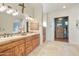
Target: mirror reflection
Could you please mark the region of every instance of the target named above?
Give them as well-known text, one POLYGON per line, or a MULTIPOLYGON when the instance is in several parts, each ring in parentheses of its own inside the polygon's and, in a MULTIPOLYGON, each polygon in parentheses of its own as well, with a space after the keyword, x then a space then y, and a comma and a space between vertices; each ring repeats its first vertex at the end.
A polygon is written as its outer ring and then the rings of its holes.
POLYGON ((15 35, 17 35, 21 34, 21 35, 25 34, 29 32, 38 31, 39 29, 39 24, 37 20, 36 21, 32 15, 27 15, 26 11, 26 7, 24 11, 21 5, 25 5, 23 4, 0 4, 0 37, 7 37, 15 35), (15 10, 14 5, 17 5, 18 8, 16 8, 15 10), (19 8, 19 10, 17 9, 19 8), (26 13, 26 14, 25 15, 25 13, 26 13))

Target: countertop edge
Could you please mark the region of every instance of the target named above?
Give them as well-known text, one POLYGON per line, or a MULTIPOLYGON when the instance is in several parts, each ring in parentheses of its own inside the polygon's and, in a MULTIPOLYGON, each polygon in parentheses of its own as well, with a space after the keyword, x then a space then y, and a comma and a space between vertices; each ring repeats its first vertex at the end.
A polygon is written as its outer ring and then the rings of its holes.
MULTIPOLYGON (((16 37, 9 40, 7 40, 0 42, 0 46, 7 44, 11 42, 14 42, 21 39, 22 38, 28 37, 34 35, 39 35, 39 33, 28 33, 27 35, 17 36, 16 37)), ((8 39, 10 38, 5 38, 8 39)))

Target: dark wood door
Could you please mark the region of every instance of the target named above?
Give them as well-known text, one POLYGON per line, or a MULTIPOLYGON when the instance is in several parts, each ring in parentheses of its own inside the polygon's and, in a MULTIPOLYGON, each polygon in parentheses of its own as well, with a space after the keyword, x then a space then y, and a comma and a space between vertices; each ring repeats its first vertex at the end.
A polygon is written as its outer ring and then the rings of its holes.
POLYGON ((46 27, 43 27, 43 42, 47 41, 46 40, 46 27))
POLYGON ((64 28, 62 27, 57 27, 56 30, 56 39, 63 39, 64 37, 64 28))
POLYGON ((68 41, 68 17, 58 17, 60 18, 55 18, 55 40, 58 41, 68 41))

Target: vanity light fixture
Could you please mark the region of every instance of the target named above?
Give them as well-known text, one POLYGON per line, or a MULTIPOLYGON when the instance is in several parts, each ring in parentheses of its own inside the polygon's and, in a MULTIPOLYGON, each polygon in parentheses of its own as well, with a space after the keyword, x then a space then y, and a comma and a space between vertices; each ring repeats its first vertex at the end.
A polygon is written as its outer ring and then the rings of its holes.
POLYGON ((17 11, 16 11, 11 15, 16 16, 19 14, 17 11))
POLYGON ((28 18, 29 17, 25 17, 26 21, 28 18))
POLYGON ((30 21, 34 21, 34 19, 30 17, 28 17, 30 21))
POLYGON ((24 15, 25 19, 28 19, 28 15, 24 15))
POLYGON ((3 12, 7 10, 7 6, 1 6, 0 8, 0 12, 3 12))
POLYGON ((14 10, 12 9, 10 9, 5 12, 8 14, 10 14, 14 12, 14 10))

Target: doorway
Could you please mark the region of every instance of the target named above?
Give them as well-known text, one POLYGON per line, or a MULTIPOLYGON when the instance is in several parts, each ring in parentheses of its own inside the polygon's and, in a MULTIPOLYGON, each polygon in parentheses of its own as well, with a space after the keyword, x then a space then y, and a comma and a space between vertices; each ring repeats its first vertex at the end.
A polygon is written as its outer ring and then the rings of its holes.
POLYGON ((68 34, 69 34, 68 29, 68 24, 69 26, 68 21, 68 16, 64 16, 66 17, 58 17, 54 19, 55 23, 55 41, 59 41, 68 42, 68 37, 69 39, 68 34))

